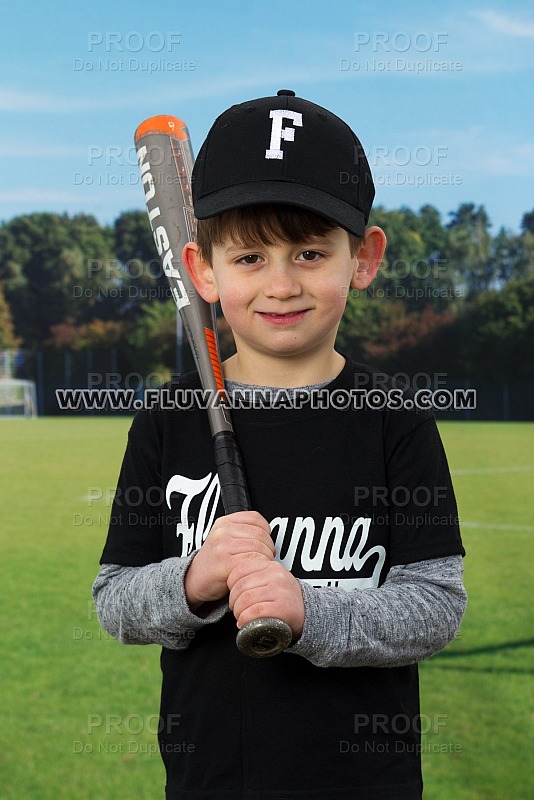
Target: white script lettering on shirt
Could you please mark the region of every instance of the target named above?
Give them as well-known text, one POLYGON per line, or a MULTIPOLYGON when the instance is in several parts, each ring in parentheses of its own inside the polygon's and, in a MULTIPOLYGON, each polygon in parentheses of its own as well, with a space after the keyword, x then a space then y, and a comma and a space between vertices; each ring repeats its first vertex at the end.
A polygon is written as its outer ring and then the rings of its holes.
MULTIPOLYGON (((347 540, 343 546, 345 524, 341 517, 326 516, 314 555, 312 553, 316 530, 315 520, 309 516, 305 517, 297 516, 289 528, 290 517, 276 517, 269 523, 277 551, 276 558, 291 572, 295 566, 300 566, 304 573, 327 573, 331 577, 302 579, 315 586, 334 586, 347 589, 378 586, 381 571, 385 561, 386 553, 384 546, 377 545, 363 552, 368 540, 371 518, 359 517, 354 520, 347 540), (340 573, 361 572, 369 559, 374 557, 375 561, 371 576, 356 578, 342 578, 340 573), (302 539, 300 564, 296 564, 297 552, 302 539)), ((177 494, 182 496, 180 519, 176 526, 176 535, 181 541, 182 547, 180 555, 184 558, 201 547, 213 525, 220 494, 219 476, 210 473, 203 478, 195 480, 181 475, 174 475, 167 484, 166 495, 167 506, 171 509, 171 495, 177 494), (195 498, 200 498, 200 507, 197 515, 190 516, 191 503, 195 498)))

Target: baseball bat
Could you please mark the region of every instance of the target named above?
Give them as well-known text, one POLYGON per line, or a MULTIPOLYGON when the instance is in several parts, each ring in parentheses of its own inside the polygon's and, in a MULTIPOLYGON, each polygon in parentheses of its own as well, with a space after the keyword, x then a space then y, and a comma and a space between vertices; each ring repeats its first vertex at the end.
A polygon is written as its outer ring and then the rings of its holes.
MULTIPOLYGON (((183 245, 196 239, 196 221, 193 208, 191 185, 191 175, 194 161, 188 131, 184 122, 174 116, 160 115, 145 120, 136 130, 134 139, 149 221, 158 253, 174 299, 188 337, 203 389, 211 392, 215 402, 210 402, 208 411, 221 494, 225 514, 251 509, 244 470, 225 398, 225 391, 219 349, 214 308, 199 296, 181 259, 183 245)), ((290 644, 292 637, 291 627, 281 620, 272 617, 254 620, 244 625, 237 634, 237 645, 241 652, 252 657, 261 658, 277 655, 290 644)))

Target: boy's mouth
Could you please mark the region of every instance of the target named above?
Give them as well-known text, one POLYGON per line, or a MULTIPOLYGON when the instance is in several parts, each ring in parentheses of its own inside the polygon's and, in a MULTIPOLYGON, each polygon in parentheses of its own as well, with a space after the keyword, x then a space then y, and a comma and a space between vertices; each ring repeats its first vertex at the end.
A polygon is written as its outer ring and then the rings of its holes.
POLYGON ((257 312, 261 317, 272 324, 290 324, 299 321, 307 313, 309 309, 301 309, 303 310, 298 310, 286 312, 257 312))

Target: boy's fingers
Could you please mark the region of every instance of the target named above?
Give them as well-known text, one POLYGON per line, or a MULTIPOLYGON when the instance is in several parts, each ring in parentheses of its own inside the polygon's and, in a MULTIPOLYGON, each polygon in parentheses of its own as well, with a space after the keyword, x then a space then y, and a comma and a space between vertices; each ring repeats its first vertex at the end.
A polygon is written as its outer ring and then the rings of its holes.
POLYGON ((231 609, 237 618, 245 609, 261 601, 265 601, 270 593, 269 581, 266 576, 263 583, 259 582, 249 588, 238 590, 234 587, 230 592, 228 603, 231 609))
POLYGON ((269 585, 275 595, 283 591, 291 574, 283 565, 270 559, 254 559, 254 554, 244 554, 237 562, 234 568, 230 571, 228 579, 228 587, 233 596, 237 596, 248 590, 269 585))
MULTIPOLYGON (((241 540, 246 543, 254 542, 265 547, 275 556, 276 550, 270 534, 270 529, 267 533, 264 528, 256 525, 228 521, 220 524, 212 529, 206 541, 223 548, 229 547, 233 552, 236 547, 240 552, 241 548, 241 540)), ((257 547, 253 544, 252 549, 257 547)))
POLYGON ((219 520, 227 520, 240 525, 252 525, 260 528, 270 536, 271 532, 269 523, 259 512, 253 511, 240 511, 227 515, 219 520))
POLYGON ((275 549, 271 540, 267 541, 257 538, 253 538, 242 536, 230 536, 226 537, 223 535, 216 541, 212 541, 211 546, 206 548, 205 552, 211 552, 213 558, 219 561, 234 557, 242 556, 246 554, 263 556, 273 561, 275 555, 275 549))
POLYGON ((275 547, 272 539, 270 533, 266 533, 263 529, 256 526, 244 525, 232 526, 230 533, 235 541, 242 538, 243 540, 256 542, 265 545, 270 551, 275 552, 275 547))
POLYGON ((258 553, 250 552, 239 554, 235 557, 236 563, 229 573, 227 582, 229 590, 233 590, 237 582, 248 576, 255 574, 254 580, 255 585, 267 584, 267 577, 264 582, 261 577, 256 574, 266 570, 272 563, 272 559, 258 553))
POLYGON ((234 538, 231 543, 229 549, 231 555, 245 554, 249 553, 253 555, 257 553, 260 554, 265 555, 271 560, 275 557, 275 549, 272 541, 263 541, 259 539, 251 538, 234 538))

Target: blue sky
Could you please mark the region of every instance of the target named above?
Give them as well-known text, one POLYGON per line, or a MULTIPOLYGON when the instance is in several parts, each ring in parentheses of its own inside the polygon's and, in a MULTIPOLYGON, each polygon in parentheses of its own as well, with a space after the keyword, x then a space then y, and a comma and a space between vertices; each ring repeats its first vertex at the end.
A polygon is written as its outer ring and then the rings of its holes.
POLYGON ((391 208, 436 205, 444 219, 464 201, 485 205, 496 232, 502 226, 517 232, 524 212, 534 209, 534 77, 534 8, 528 2, 450 2, 446 4, 384 0, 379 4, 339 0, 198 1, 96 0, 88 3, 60 0, 3 3, 0 36, 0 156, 1 160, 0 221, 35 211, 92 213, 103 223, 110 223, 124 210, 144 208, 132 142, 136 125, 156 113, 173 114, 187 121, 196 153, 215 117, 229 105, 286 88, 331 110, 350 123, 366 149, 377 187, 376 203, 391 208))

